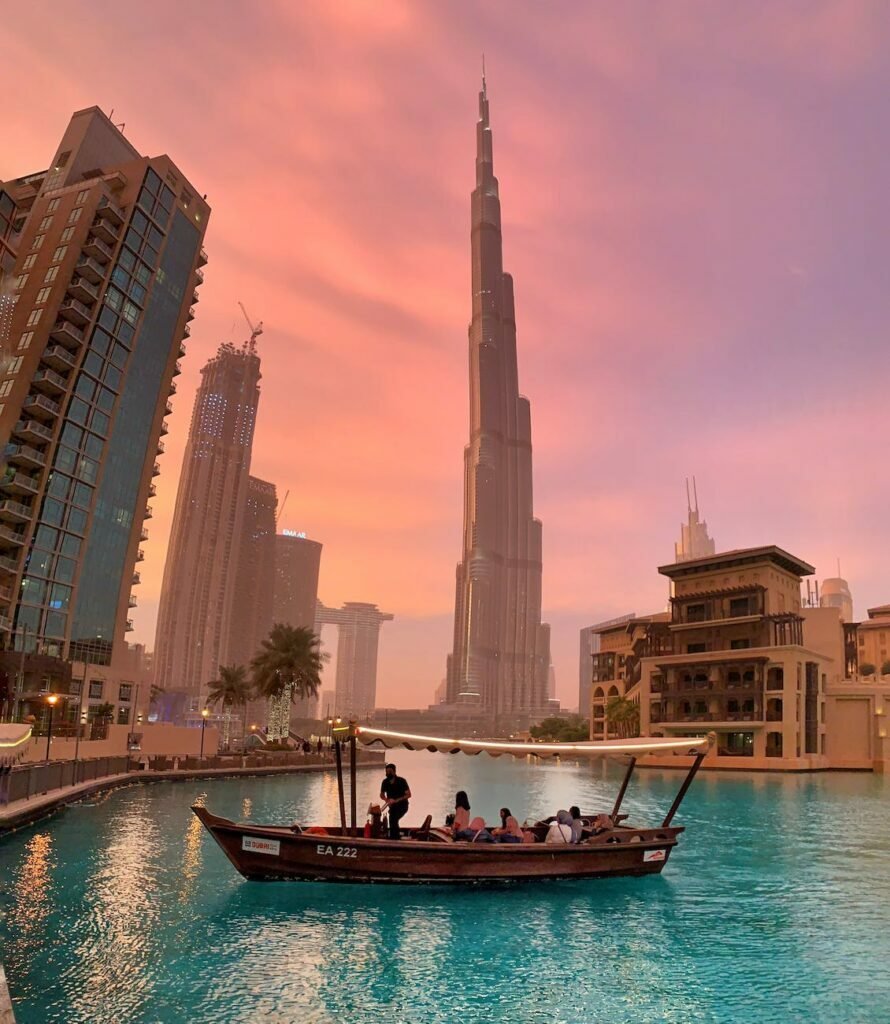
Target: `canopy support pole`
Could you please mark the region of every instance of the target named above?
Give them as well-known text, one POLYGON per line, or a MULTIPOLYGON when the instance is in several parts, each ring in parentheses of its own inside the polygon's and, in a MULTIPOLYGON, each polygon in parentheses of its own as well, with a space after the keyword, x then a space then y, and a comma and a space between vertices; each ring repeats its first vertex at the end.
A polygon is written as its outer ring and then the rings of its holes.
POLYGON ((346 832, 346 821, 343 774, 342 763, 341 744, 339 739, 334 740, 339 802, 339 809, 341 829, 341 833, 345 838, 346 832))
POLYGON ((636 757, 631 756, 627 770, 615 801, 611 814, 612 821, 616 822, 617 817, 636 764, 636 757))
POLYGON ((350 736, 350 803, 351 825, 351 833, 352 837, 357 837, 357 792, 356 777, 357 767, 356 738, 354 734, 350 736))
POLYGON ((703 753, 696 755, 695 760, 688 773, 675 799, 662 824, 662 827, 668 827, 680 806, 684 797, 700 767, 706 755, 703 753))

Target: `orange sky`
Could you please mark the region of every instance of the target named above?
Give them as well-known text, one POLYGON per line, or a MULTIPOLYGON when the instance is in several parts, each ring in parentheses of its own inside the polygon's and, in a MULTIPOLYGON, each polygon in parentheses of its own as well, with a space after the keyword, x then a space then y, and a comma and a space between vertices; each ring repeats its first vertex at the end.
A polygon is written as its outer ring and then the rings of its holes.
POLYGON ((577 629, 590 621, 661 606, 667 592, 654 566, 669 560, 685 506, 683 476, 696 473, 704 512, 720 548, 778 542, 832 576, 839 555, 860 613, 890 599, 886 454, 890 368, 886 275, 888 151, 883 136, 890 93, 890 23, 883 3, 714 3, 546 5, 509 2, 291 2, 132 5, 34 0, 0 23, 4 110, 0 178, 45 168, 71 111, 94 103, 113 113, 140 152, 168 152, 213 207, 206 245, 211 257, 175 403, 135 613, 136 638, 150 644, 183 444, 200 367, 221 341, 244 338, 238 299, 266 326, 260 342, 264 379, 252 472, 290 493, 281 524, 324 542, 320 595, 327 604, 368 599, 397 616, 383 627, 378 704, 425 705, 442 676, 450 641, 455 565, 460 555, 462 450, 467 430, 467 322, 469 314, 469 211, 480 52, 485 51, 504 218, 505 262, 516 283, 521 388, 532 400, 537 514, 544 520, 544 606, 550 621, 560 695, 569 706, 577 701, 577 629))

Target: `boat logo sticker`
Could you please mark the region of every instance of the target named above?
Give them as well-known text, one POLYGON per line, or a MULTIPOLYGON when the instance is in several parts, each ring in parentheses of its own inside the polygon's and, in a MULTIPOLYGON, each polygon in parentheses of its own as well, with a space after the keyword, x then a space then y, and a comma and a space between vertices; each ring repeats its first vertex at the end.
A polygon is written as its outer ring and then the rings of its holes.
POLYGON ((280 844, 279 840, 270 840, 254 837, 244 836, 242 839, 242 850, 256 852, 274 856, 278 856, 280 851, 280 844))
POLYGON ((666 856, 666 851, 663 849, 655 849, 655 850, 644 851, 643 861, 644 863, 651 862, 657 862, 664 861, 666 856))

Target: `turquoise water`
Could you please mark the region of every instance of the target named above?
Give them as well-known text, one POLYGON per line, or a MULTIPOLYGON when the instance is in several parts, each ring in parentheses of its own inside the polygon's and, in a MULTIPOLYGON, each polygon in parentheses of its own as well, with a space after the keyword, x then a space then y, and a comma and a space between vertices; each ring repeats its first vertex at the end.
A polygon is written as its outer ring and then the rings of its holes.
MULTIPOLYGON (((662 876, 488 889, 382 887, 246 882, 239 877, 187 808, 198 796, 223 815, 260 821, 336 820, 336 789, 327 775, 135 786, 0 841, 0 962, 5 963, 19 1024, 234 1024, 238 1022, 584 1022, 890 1022, 890 784, 878 776, 700 776, 676 820, 688 828, 662 876)), ((520 817, 538 817, 577 801, 585 811, 609 807, 621 775, 618 767, 555 765, 401 752, 397 759, 415 794, 410 822, 430 811, 441 821, 456 788, 467 788, 475 812, 492 820, 505 803, 520 817)), ((658 822, 681 779, 677 773, 640 772, 624 808, 640 823, 658 822)), ((360 774, 359 807, 376 795, 380 772, 360 774)))

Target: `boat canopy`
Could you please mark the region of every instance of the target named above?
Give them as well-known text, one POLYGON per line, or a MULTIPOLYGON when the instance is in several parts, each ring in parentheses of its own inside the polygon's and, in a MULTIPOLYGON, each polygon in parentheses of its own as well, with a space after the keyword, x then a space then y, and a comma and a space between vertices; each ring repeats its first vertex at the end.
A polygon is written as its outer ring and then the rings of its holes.
POLYGON ((0 723, 0 765, 10 765, 25 752, 26 746, 32 735, 32 729, 30 725, 13 723, 0 723))
POLYGON ((343 723, 333 729, 334 738, 342 741, 353 736, 364 745, 379 743, 388 748, 398 747, 444 753, 462 753, 477 755, 483 752, 495 757, 507 754, 518 757, 532 756, 541 758, 562 757, 591 759, 621 756, 636 758, 648 754, 672 754, 693 756, 706 753, 712 742, 708 736, 694 737, 660 738, 646 737, 598 742, 555 743, 477 740, 435 737, 384 730, 368 726, 343 723))

